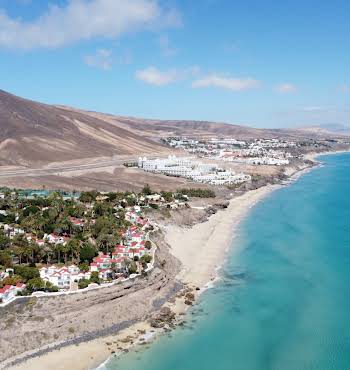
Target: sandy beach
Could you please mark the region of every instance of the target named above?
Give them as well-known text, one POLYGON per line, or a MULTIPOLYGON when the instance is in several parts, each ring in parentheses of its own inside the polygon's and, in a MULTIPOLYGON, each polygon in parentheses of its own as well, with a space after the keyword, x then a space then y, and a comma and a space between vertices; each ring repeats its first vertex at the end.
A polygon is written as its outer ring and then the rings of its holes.
POLYGON ((128 351, 129 348, 135 344, 141 344, 147 340, 152 330, 149 324, 145 322, 141 322, 119 332, 115 335, 101 338, 74 346, 68 346, 60 349, 32 359, 10 368, 18 370, 45 370, 49 369, 54 370, 80 370, 95 369, 107 360, 115 352, 128 351), (132 338, 136 341, 132 344, 129 342, 127 343, 123 340, 132 338), (140 334, 145 332, 148 334, 140 334))
MULTIPOLYGON (((202 288, 209 282, 217 277, 217 270, 223 263, 235 234, 235 230, 242 219, 256 203, 273 190, 279 187, 278 185, 267 185, 267 186, 254 190, 248 192, 231 200, 227 209, 219 212, 211 216, 208 221, 197 224, 190 228, 185 228, 173 225, 168 226, 165 231, 166 240, 171 247, 170 251, 179 259, 182 264, 182 269, 177 277, 182 281, 192 286, 202 288)), ((239 250, 239 245, 233 245, 230 255, 239 250)))
MULTIPOLYGON (((223 264, 239 223, 248 213, 255 204, 272 191, 281 186, 275 185, 269 185, 258 189, 250 191, 231 200, 229 206, 224 210, 219 211, 205 222, 197 224, 193 227, 167 226, 164 230, 167 242, 170 246, 171 253, 180 260, 182 267, 177 278, 192 288, 200 288, 196 295, 204 291, 206 285, 217 278, 219 267, 223 264)), ((148 322, 140 322, 111 336, 99 338, 79 345, 68 346, 28 360, 21 364, 10 368, 14 370, 45 370, 49 368, 53 370, 69 369, 76 370, 94 369, 115 353, 121 353, 136 344, 142 344, 157 333, 148 322)), ((189 306, 184 304, 184 300, 179 297, 166 304, 177 314, 185 313, 189 306)), ((239 245, 233 244, 231 254, 239 251, 239 245)))

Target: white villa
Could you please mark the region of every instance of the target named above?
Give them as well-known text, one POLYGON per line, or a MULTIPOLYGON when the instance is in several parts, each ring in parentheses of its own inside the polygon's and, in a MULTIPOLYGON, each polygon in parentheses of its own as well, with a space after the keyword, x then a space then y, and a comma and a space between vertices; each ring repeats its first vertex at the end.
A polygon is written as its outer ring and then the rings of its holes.
POLYGON ((53 265, 47 267, 43 267, 39 270, 40 272, 40 277, 45 281, 47 281, 56 286, 60 289, 70 289, 72 282, 77 282, 82 279, 90 279, 91 275, 91 272, 87 272, 85 273, 81 271, 77 266, 73 265, 66 267, 59 268, 53 265))

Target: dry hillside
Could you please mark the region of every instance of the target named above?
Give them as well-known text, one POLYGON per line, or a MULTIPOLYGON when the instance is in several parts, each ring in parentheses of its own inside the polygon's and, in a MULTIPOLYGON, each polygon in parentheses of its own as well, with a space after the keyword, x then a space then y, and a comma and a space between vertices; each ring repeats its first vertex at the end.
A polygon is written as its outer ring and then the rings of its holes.
POLYGON ((144 136, 105 121, 77 111, 63 109, 59 107, 38 103, 17 97, 0 90, 0 158, 1 164, 14 165, 30 165, 92 157, 119 155, 134 155, 140 153, 156 153, 168 150, 164 146, 144 136))
POLYGON ((48 105, 24 99, 0 90, 0 166, 24 166, 29 167, 46 165, 52 162, 63 162, 88 158, 110 157, 114 155, 135 158, 139 155, 157 155, 169 153, 169 149, 162 144, 160 138, 168 136, 196 136, 200 137, 221 136, 229 136, 243 139, 260 137, 269 138, 281 137, 288 138, 312 138, 322 134, 303 130, 259 129, 230 124, 200 121, 154 120, 115 116, 107 114, 84 111, 68 107, 48 105))

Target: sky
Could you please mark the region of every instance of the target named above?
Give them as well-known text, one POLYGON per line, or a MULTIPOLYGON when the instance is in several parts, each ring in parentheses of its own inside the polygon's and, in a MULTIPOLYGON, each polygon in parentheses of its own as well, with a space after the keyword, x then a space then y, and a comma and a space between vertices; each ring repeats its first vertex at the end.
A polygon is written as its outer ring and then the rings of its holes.
POLYGON ((350 125, 350 0, 239 0, 50 0, 0 0, 0 88, 20 96, 47 103, 60 104, 115 114, 148 118, 205 120, 247 125, 257 127, 290 127, 337 123, 350 125))

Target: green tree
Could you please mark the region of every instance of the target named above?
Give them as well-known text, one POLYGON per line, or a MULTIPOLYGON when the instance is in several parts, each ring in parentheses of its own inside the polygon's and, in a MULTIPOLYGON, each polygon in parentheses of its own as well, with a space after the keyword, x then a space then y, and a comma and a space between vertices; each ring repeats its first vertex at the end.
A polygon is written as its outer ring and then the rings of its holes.
POLYGON ((61 246, 61 250, 63 254, 64 258, 64 263, 67 264, 68 258, 69 253, 71 252, 71 248, 69 243, 65 243, 67 244, 62 244, 61 246))
POLYGON ((91 273, 91 276, 90 281, 93 283, 101 284, 100 283, 99 273, 96 271, 95 271, 91 273))
POLYGON ((82 261, 86 261, 91 262, 93 259, 97 254, 96 248, 90 243, 89 242, 85 242, 82 247, 80 251, 80 258, 82 261))
POLYGON ((88 287, 90 283, 90 280, 86 279, 81 279, 80 281, 79 279, 78 285, 79 289, 84 289, 88 287))
POLYGON ((92 191, 82 192, 80 195, 79 200, 80 202, 85 203, 91 203, 95 201, 97 196, 99 195, 99 192, 98 192, 94 190, 92 191))
POLYGON ((109 254, 110 250, 119 242, 119 238, 115 235, 111 234, 107 234, 101 233, 98 237, 96 241, 99 247, 99 250, 101 250, 105 253, 109 254))
POLYGON ((37 268, 26 266, 14 266, 14 270, 15 274, 20 276, 23 280, 25 283, 30 280, 32 279, 39 278, 40 276, 39 270, 37 268))
POLYGON ((89 270, 89 264, 87 262, 83 262, 79 264, 79 269, 84 272, 88 272, 89 270))
POLYGON ((73 238, 69 240, 68 244, 70 252, 71 252, 72 260, 75 259, 79 264, 80 260, 81 244, 80 240, 76 239, 77 238, 73 238))
POLYGON ((11 254, 7 251, 0 251, 0 264, 1 266, 10 267, 12 266, 12 261, 11 254))
POLYGON ((11 242, 10 240, 4 233, 0 232, 0 250, 4 250, 8 248, 9 248, 10 244, 11 246, 11 242))
POLYGON ((45 282, 39 277, 35 278, 34 278, 27 281, 26 285, 26 289, 30 291, 31 292, 43 290, 45 290, 46 286, 45 282))

